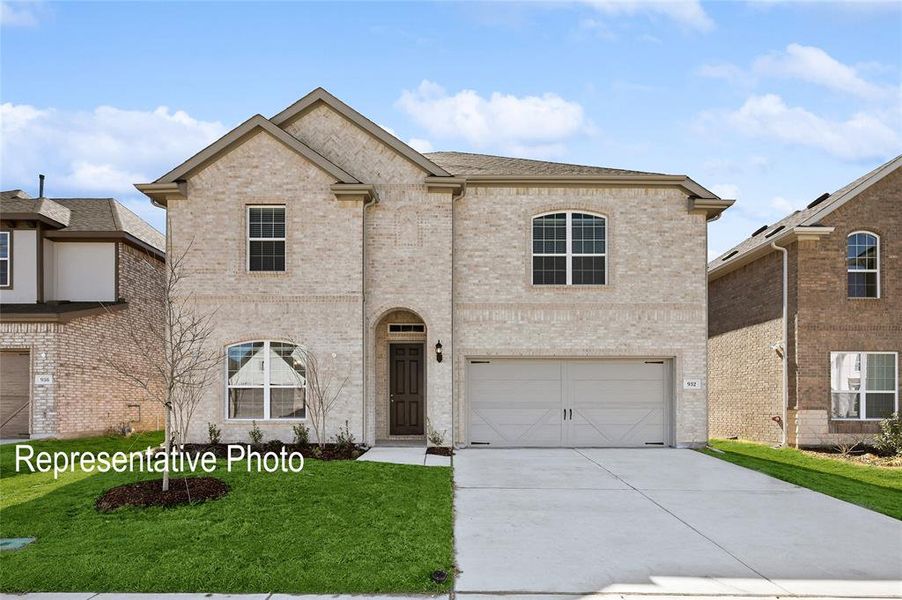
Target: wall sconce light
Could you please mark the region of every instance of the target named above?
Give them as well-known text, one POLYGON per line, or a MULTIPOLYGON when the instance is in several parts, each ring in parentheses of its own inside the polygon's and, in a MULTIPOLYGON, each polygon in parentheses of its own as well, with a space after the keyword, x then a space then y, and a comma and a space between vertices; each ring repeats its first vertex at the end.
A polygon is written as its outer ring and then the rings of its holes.
POLYGON ((435 346, 436 358, 437 362, 442 362, 443 358, 443 352, 442 348, 443 348, 440 340, 439 339, 435 346))

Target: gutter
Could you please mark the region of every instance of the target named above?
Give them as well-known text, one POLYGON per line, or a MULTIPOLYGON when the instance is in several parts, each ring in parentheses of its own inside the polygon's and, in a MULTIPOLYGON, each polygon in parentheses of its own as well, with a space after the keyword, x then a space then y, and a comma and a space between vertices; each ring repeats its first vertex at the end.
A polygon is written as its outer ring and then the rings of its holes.
POLYGON ((787 434, 786 429, 788 425, 788 250, 784 247, 778 246, 776 242, 772 242, 770 247, 782 253, 782 317, 783 321, 782 346, 782 416, 781 439, 781 446, 785 447, 787 443, 787 434))
POLYGON ((798 241, 815 241, 833 232, 835 228, 822 226, 796 226, 781 233, 774 238, 769 246, 766 241, 755 247, 725 261, 720 257, 712 261, 721 263, 708 269, 708 281, 713 281, 771 252, 773 244, 779 243, 785 246, 798 241))

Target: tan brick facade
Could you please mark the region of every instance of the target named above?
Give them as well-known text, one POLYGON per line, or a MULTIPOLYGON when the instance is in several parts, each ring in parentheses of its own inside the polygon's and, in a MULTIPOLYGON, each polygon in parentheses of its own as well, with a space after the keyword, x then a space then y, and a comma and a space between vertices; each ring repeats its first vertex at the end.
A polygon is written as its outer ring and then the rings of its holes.
POLYGON ((158 302, 163 289, 163 262, 123 243, 117 243, 120 297, 130 304, 126 310, 77 318, 67 323, 0 323, 0 349, 29 350, 31 363, 31 437, 61 436, 66 437, 99 433, 124 424, 143 430, 162 428, 162 407, 156 402, 145 398, 139 390, 123 381, 108 362, 113 348, 117 359, 126 360, 133 355, 128 330, 152 318, 162 325, 162 313, 147 313, 158 309, 158 302), (34 384, 34 375, 52 375, 52 385, 34 384))
MULTIPOLYGON (((877 431, 877 422, 831 420, 830 353, 838 351, 902 352, 902 239, 898 238, 902 228, 902 171, 896 170, 823 218, 820 224, 835 228, 832 233, 816 241, 794 242, 789 248, 789 438, 800 446, 830 445, 850 435, 864 435, 877 431), (877 299, 851 299, 847 297, 846 243, 849 233, 864 230, 880 235, 881 298, 877 299)), ((710 423, 713 436, 736 435, 754 440, 775 441, 775 429, 768 424, 770 414, 781 414, 779 361, 762 346, 781 339, 781 255, 776 251, 711 282, 709 291, 710 423)))
MULTIPOLYGON (((466 361, 470 356, 659 357, 674 359, 675 444, 696 445, 707 440, 706 390, 684 391, 678 383, 685 377, 706 379, 705 215, 689 212, 686 194, 672 187, 518 187, 473 185, 456 201, 451 190, 429 191, 425 171, 326 105, 317 105, 282 127, 289 133, 361 181, 374 186, 375 205, 337 201, 329 188, 334 179, 267 133, 259 130, 188 177, 186 198, 169 200, 167 225, 174 257, 190 246, 186 287, 204 310, 216 310, 215 348, 252 340, 294 340, 318 352, 333 353, 349 379, 326 435, 331 435, 347 420, 351 433, 370 444, 388 437, 386 379, 387 323, 423 320, 426 333, 402 338, 426 342, 426 414, 435 429, 448 432, 448 442, 467 444, 466 361), (609 285, 591 289, 532 287, 529 273, 531 217, 551 209, 582 209, 605 214, 609 220, 609 285), (278 204, 286 206, 287 266, 285 273, 249 273, 246 267, 246 211, 252 204, 278 204), (442 342, 445 360, 436 362, 434 346, 442 342)), ((208 421, 220 425, 225 440, 246 439, 250 422, 225 419, 225 380, 210 390, 192 422, 191 438, 205 439, 208 421)), ((291 439, 291 422, 257 422, 267 438, 291 439)))

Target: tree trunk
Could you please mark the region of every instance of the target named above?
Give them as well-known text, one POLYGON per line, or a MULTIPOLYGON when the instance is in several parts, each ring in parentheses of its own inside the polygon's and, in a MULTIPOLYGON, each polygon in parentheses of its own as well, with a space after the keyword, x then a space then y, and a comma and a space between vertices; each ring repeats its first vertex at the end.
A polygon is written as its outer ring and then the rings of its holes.
POLYGON ((164 444, 166 459, 163 476, 162 491, 166 492, 169 491, 170 475, 171 441, 171 419, 172 407, 167 405, 166 408, 165 439, 164 444))

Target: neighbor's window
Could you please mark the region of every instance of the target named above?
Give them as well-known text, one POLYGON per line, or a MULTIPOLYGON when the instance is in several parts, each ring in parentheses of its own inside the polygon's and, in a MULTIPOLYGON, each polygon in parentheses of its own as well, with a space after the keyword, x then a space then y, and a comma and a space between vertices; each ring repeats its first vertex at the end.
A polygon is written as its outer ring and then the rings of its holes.
POLYGON ((248 210, 248 271, 285 271, 285 206, 250 206, 248 210))
POLYGON ((306 415, 305 397, 306 393, 306 374, 301 350, 295 345, 283 342, 258 341, 230 346, 227 351, 227 383, 228 419, 304 419, 306 415))
POLYGON ((11 274, 10 263, 11 233, 8 231, 2 231, 0 234, 0 287, 9 287, 10 283, 10 272, 11 274))
POLYGON ((832 415, 834 419, 884 419, 898 410, 897 353, 832 352, 830 357, 831 363, 831 379, 832 415))
POLYGON ((880 298, 879 250, 879 239, 875 234, 867 232, 854 232, 847 237, 848 298, 880 298))
POLYGON ((542 215, 533 218, 532 248, 533 264, 533 285, 601 285, 606 283, 606 219, 601 216, 578 212, 561 212, 542 215))

